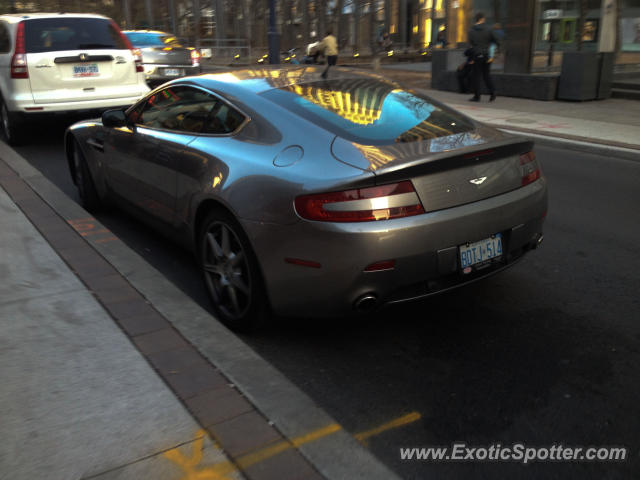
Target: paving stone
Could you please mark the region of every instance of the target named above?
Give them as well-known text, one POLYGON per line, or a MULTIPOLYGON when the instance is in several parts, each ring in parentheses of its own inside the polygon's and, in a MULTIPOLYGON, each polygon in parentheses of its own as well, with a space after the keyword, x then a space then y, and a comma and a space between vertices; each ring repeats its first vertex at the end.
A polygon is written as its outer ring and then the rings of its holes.
POLYGON ((196 396, 190 399, 185 402, 194 415, 204 427, 230 419, 247 412, 254 410, 254 407, 235 389, 225 385, 224 387, 196 396))
POLYGON ((5 190, 13 200, 17 203, 21 200, 31 199, 34 198, 35 194, 31 188, 21 179, 18 177, 7 177, 2 179, 2 185, 5 190))
POLYGON ((108 262, 87 244, 87 248, 80 248, 76 252, 67 250, 60 254, 76 273, 79 276, 84 280, 95 277, 114 275, 118 273, 108 262))
POLYGON ((129 316, 119 317, 117 320, 120 325, 127 334, 131 336, 135 336, 169 328, 171 324, 158 313, 153 311, 148 314, 140 314, 129 316))
POLYGON ((0 162, 0 177, 16 177, 17 174, 5 163, 4 162, 0 162))
POLYGON ((168 328, 156 332, 140 335, 133 338, 133 341, 142 353, 147 355, 163 351, 187 347, 188 345, 184 339, 175 330, 168 328))
POLYGON ((317 473, 305 458, 296 450, 291 448, 247 467, 243 471, 249 480, 307 480, 317 473))
POLYGON ((87 278, 82 279, 89 289, 98 294, 104 289, 124 288, 130 285, 122 276, 118 274, 113 275, 99 276, 87 278))
POLYGON ((210 390, 218 388, 228 384, 228 380, 209 364, 203 365, 195 365, 177 372, 162 375, 165 379, 182 399, 187 399, 210 390))
POLYGON ((259 449, 277 441, 283 441, 284 439, 276 430, 267 423, 266 419, 253 410, 228 420, 207 427, 207 429, 218 441, 225 451, 226 451, 233 457, 237 458, 242 455, 259 449))
POLYGON ((134 288, 128 285, 114 288, 102 289, 100 292, 99 300, 104 304, 121 302, 139 299, 140 301, 145 301, 144 297, 134 288))
POLYGON ((61 219, 54 210, 32 191, 30 196, 25 190, 24 194, 24 198, 20 198, 16 202, 30 220, 38 219, 38 224, 42 223, 63 221, 61 219))
POLYGON ((149 355, 148 358, 154 367, 161 373, 176 373, 193 366, 198 365, 203 365, 207 364, 206 360, 192 347, 186 347, 173 350, 159 352, 149 355))
POLYGON ((141 297, 134 299, 118 302, 105 302, 105 306, 112 316, 119 319, 125 319, 129 317, 142 316, 155 314, 158 312, 141 297))

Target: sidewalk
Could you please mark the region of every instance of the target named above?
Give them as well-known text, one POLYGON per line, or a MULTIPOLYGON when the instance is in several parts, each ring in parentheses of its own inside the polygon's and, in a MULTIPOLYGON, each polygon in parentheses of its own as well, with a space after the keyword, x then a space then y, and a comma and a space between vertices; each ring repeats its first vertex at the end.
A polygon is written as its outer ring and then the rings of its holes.
POLYGON ((398 478, 291 382, 191 300, 5 144, 0 142, 0 295, 0 431, 3 439, 0 449, 0 479, 105 480, 188 480, 197 478, 215 480, 307 480, 334 479, 391 480, 398 478))
POLYGON ((611 147, 629 150, 629 155, 637 153, 640 159, 640 102, 621 99, 612 99, 584 102, 543 101, 509 97, 498 97, 495 102, 488 103, 488 96, 484 96, 481 103, 468 102, 471 95, 430 89, 430 73, 418 70, 423 64, 417 64, 416 69, 382 68, 377 73, 415 89, 468 115, 474 119, 495 127, 516 132, 577 143, 583 142, 594 146, 611 147))
MULTIPOLYGON (((182 477, 181 466, 167 453, 171 451, 190 459, 192 450, 201 448, 204 463, 217 464, 229 463, 227 457, 201 432, 197 423, 139 354, 103 308, 10 199, 4 189, 0 188, 0 231, 2 282, 0 292, 0 369, 2 381, 0 392, 0 429, 3 439, 0 449, 0 477, 15 479, 41 478, 62 479, 99 478, 140 478, 173 479, 182 477)), ((237 472, 231 470, 225 478, 234 479, 244 478, 237 472)))

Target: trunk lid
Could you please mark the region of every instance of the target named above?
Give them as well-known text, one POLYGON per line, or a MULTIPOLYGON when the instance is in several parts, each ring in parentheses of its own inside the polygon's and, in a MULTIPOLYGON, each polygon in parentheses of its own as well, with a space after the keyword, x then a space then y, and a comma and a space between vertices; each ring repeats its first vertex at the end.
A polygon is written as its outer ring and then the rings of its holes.
POLYGON ((331 151, 338 160, 364 170, 372 171, 376 176, 376 184, 382 184, 410 179, 427 212, 445 209, 485 199, 522 187, 523 168, 520 162, 520 155, 533 150, 533 143, 529 141, 520 141, 489 128, 480 127, 474 131, 436 138, 429 141, 373 146, 365 146, 351 143, 339 138, 334 139, 331 151))
POLYGON ((65 102, 77 100, 95 100, 99 99, 129 97, 136 95, 139 90, 134 58, 129 50, 98 50, 84 51, 67 51, 32 53, 27 54, 30 84, 35 104, 65 102))
POLYGON ((143 47, 141 51, 144 64, 172 65, 181 66, 192 66, 191 52, 188 48, 172 47, 143 47))

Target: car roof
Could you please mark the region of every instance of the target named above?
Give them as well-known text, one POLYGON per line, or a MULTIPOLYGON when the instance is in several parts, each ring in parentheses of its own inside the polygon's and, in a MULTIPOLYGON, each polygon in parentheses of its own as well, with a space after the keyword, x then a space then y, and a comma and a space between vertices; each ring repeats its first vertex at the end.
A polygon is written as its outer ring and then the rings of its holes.
POLYGON ((163 35, 165 35, 174 36, 171 34, 163 31, 151 30, 122 30, 123 33, 145 33, 163 35))
MULTIPOLYGON (((257 94, 274 89, 308 84, 317 82, 321 79, 320 75, 324 71, 324 67, 308 66, 301 66, 284 67, 270 66, 233 70, 217 73, 210 73, 189 78, 193 82, 205 87, 236 94, 243 91, 257 94)), ((381 76, 371 72, 352 69, 346 70, 335 68, 331 72, 331 81, 338 80, 366 79, 379 81, 395 85, 395 83, 381 76)))
POLYGON ((109 20, 111 18, 96 14, 69 13, 59 12, 61 13, 43 12, 39 12, 37 13, 6 14, 0 15, 0 18, 10 23, 17 23, 26 20, 32 19, 55 18, 63 17, 74 18, 99 18, 109 20))

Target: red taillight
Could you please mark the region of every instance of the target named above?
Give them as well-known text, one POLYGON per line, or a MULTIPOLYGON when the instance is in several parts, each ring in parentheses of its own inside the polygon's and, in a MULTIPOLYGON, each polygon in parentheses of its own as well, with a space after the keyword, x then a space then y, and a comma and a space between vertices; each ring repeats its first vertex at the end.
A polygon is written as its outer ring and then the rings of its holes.
POLYGON ((25 33, 24 29, 25 27, 24 22, 20 22, 17 26, 15 48, 15 50, 11 60, 10 74, 11 78, 29 78, 25 42, 25 33))
POLYGON ((540 170, 538 165, 536 161, 536 156, 534 151, 531 151, 524 154, 520 155, 520 164, 522 167, 522 180, 521 185, 524 186, 534 182, 540 178, 540 170))
POLYGON ((190 51, 190 54, 193 67, 194 66, 198 66, 200 61, 201 55, 199 51, 194 49, 190 51))
POLYGON ((357 222, 385 220, 416 215, 424 213, 424 209, 411 182, 404 181, 399 183, 339 192, 333 192, 300 196, 295 201, 295 209, 302 218, 310 220, 333 222, 357 222))
POLYGON ((135 66, 136 70, 137 73, 144 72, 144 68, 142 62, 142 54, 140 49, 138 48, 132 48, 131 50, 132 54, 134 57, 135 66))

